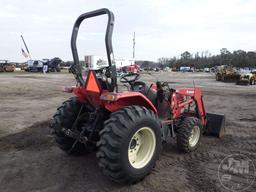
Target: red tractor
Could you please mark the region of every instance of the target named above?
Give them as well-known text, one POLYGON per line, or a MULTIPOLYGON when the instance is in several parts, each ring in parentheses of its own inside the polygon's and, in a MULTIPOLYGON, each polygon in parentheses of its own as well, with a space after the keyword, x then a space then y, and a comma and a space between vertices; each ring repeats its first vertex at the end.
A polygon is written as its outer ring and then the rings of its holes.
POLYGON ((129 91, 118 91, 119 87, 117 81, 116 68, 114 64, 112 45, 111 41, 114 24, 114 16, 112 12, 107 9, 101 9, 83 14, 76 21, 73 28, 71 42, 71 46, 74 62, 71 70, 77 81, 76 87, 66 88, 66 92, 73 92, 75 96, 66 101, 57 110, 50 127, 57 143, 62 150, 72 155, 80 155, 95 151, 98 159, 98 164, 104 175, 116 182, 123 183, 135 183, 143 179, 146 175, 150 173, 160 155, 161 147, 163 141, 170 137, 176 138, 178 149, 184 152, 189 152, 193 151, 198 147, 202 134, 213 134, 219 137, 224 134, 224 115, 210 114, 206 114, 202 98, 202 91, 198 88, 190 88, 172 89, 167 82, 160 82, 152 83, 149 87, 144 81, 139 81, 139 74, 121 76, 120 82, 129 84, 129 91), (106 49, 109 66, 96 71, 89 70, 86 81, 84 80, 79 62, 76 44, 77 35, 81 22, 85 19, 101 15, 108 15, 108 21, 105 39, 106 49))
POLYGON ((136 64, 132 65, 131 65, 127 67, 128 74, 129 73, 139 73, 140 71, 140 67, 136 64))

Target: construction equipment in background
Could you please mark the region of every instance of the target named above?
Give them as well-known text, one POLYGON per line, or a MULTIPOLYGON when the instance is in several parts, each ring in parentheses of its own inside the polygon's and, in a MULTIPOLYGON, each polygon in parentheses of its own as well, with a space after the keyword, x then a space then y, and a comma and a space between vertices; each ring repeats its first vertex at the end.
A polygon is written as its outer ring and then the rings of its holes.
POLYGON ((43 69, 46 64, 47 68, 47 72, 60 72, 61 70, 61 69, 60 65, 62 61, 59 57, 55 57, 52 59, 33 60, 32 61, 31 56, 27 45, 22 35, 21 34, 21 38, 23 43, 25 47, 27 52, 25 52, 23 48, 22 50, 21 48, 23 56, 27 58, 28 57, 31 59, 27 61, 27 65, 23 67, 27 72, 43 72, 43 69))
POLYGON ((119 91, 118 87, 116 67, 114 62, 112 44, 112 33, 114 25, 114 16, 112 12, 107 9, 101 9, 86 13, 79 16, 74 25, 71 40, 71 46, 74 62, 73 66, 70 68, 77 82, 76 86, 64 88, 66 92, 75 94, 58 108, 50 126, 53 136, 61 149, 71 155, 85 154, 97 150, 98 164, 104 175, 115 182, 122 183, 135 183, 141 181, 144 177, 150 173, 160 155, 161 147, 163 141, 167 141, 169 137, 176 138, 178 149, 184 152, 190 152, 196 150, 199 145, 201 137, 203 133, 220 137, 224 135, 225 116, 220 114, 206 113, 201 89, 196 87, 190 88, 181 88, 173 89, 168 82, 162 82, 158 81, 153 83, 149 86, 143 81, 139 81, 140 75, 134 73, 121 76, 120 82, 128 85, 129 91, 119 91), (76 43, 79 27, 83 20, 106 14, 108 17, 108 23, 105 37, 105 41, 107 56, 107 65, 97 71, 93 65, 89 69, 86 81, 83 77, 82 70, 79 60, 76 43))
POLYGON ((239 72, 233 67, 229 65, 220 65, 222 66, 217 66, 215 71, 216 79, 217 81, 230 82, 237 82, 239 80, 240 76, 239 72))
POLYGON ((15 65, 8 62, 8 60, 0 60, 0 72, 14 72, 15 70, 15 65))
POLYGON ((43 72, 43 68, 45 64, 46 65, 48 66, 47 69, 48 69, 47 72, 60 72, 61 70, 60 65, 62 61, 59 57, 54 57, 53 59, 49 60, 50 59, 34 60, 28 60, 27 63, 27 68, 26 66, 25 71, 30 72, 43 72))
POLYGON ((240 77, 238 81, 236 83, 239 85, 255 85, 256 83, 256 71, 241 71, 240 73, 240 77))
POLYGON ((39 60, 28 60, 27 63, 27 68, 26 66, 25 71, 30 72, 42 72, 43 70, 43 61, 39 60))
POLYGON ((47 65, 48 67, 48 71, 46 72, 61 72, 61 68, 60 65, 62 62, 62 60, 58 57, 54 57, 54 58, 50 60, 48 59, 44 59, 42 60, 44 65, 47 65))
POLYGON ((20 63, 19 66, 21 70, 25 71, 27 68, 27 62, 23 62, 25 63, 20 63))

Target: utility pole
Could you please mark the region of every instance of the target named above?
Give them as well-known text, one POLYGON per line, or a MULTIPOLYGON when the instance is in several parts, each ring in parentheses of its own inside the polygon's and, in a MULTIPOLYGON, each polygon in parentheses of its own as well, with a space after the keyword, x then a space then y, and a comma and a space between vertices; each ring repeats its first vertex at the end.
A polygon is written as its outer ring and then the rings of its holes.
POLYGON ((133 60, 135 57, 135 33, 134 31, 133 40, 133 60))
POLYGON ((30 53, 24 39, 22 35, 21 36, 21 37, 27 52, 30 59, 31 59, 30 53))

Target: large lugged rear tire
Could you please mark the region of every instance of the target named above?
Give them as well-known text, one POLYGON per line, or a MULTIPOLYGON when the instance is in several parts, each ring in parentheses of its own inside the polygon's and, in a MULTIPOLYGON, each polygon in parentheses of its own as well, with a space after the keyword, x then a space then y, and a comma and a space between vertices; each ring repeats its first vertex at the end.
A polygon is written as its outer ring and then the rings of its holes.
POLYGON ((221 81, 221 75, 220 74, 216 74, 216 81, 221 81))
POLYGON ((56 67, 55 71, 56 69, 56 72, 61 72, 61 68, 60 67, 56 67))
POLYGON ((143 179, 153 168, 159 156, 161 149, 161 124, 158 118, 152 111, 140 106, 128 106, 111 114, 111 117, 105 123, 104 129, 100 133, 100 139, 97 144, 98 148, 97 157, 99 161, 99 166, 104 174, 112 180, 119 183, 135 183, 143 179))
POLYGON ((198 118, 194 117, 186 117, 181 123, 178 128, 176 132, 177 138, 177 146, 180 151, 185 152, 190 152, 195 150, 199 145, 202 134, 202 129, 203 127, 200 120, 198 118))
POLYGON ((249 81, 250 86, 251 85, 255 85, 255 81, 252 77, 249 81))
POLYGON ((52 123, 50 125, 51 130, 56 142, 61 149, 70 155, 80 155, 84 154, 88 152, 84 144, 78 142, 75 146, 71 152, 70 150, 75 140, 74 139, 67 136, 61 131, 62 128, 67 129, 71 129, 73 124, 75 121, 80 110, 82 104, 80 103, 76 97, 72 97, 63 103, 62 106, 57 109, 57 111, 53 117, 52 123))

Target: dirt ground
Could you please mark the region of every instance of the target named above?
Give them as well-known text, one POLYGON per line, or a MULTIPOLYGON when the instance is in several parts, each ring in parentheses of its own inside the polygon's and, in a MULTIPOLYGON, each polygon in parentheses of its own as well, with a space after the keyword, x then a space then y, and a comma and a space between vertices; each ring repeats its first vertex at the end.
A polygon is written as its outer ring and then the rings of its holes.
MULTIPOLYGON (((221 184, 218 178, 218 168, 221 161, 230 154, 243 153, 256 164, 256 86, 240 86, 230 83, 216 82, 212 74, 200 73, 157 72, 150 75, 142 75, 142 79, 148 82, 160 79, 172 82, 173 87, 191 87, 195 85, 202 88, 207 111, 226 114, 226 134, 223 138, 203 137, 201 144, 197 151, 187 154, 179 153, 173 140, 164 145, 160 158, 151 174, 138 184, 127 186, 118 185, 110 181, 102 175, 97 166, 97 161, 95 154, 79 157, 68 156, 55 145, 48 129, 49 121, 58 106, 71 95, 60 91, 64 86, 74 84, 74 79, 72 75, 67 73, 57 74, 42 74, 22 73, 18 74, 12 73, 0 74, 0 156, 0 192, 55 191, 142 191, 184 191, 189 192, 228 191, 221 184)), ((256 183, 253 183, 246 191, 256 191, 256 183)), ((242 178, 238 182, 243 182, 242 178)))

